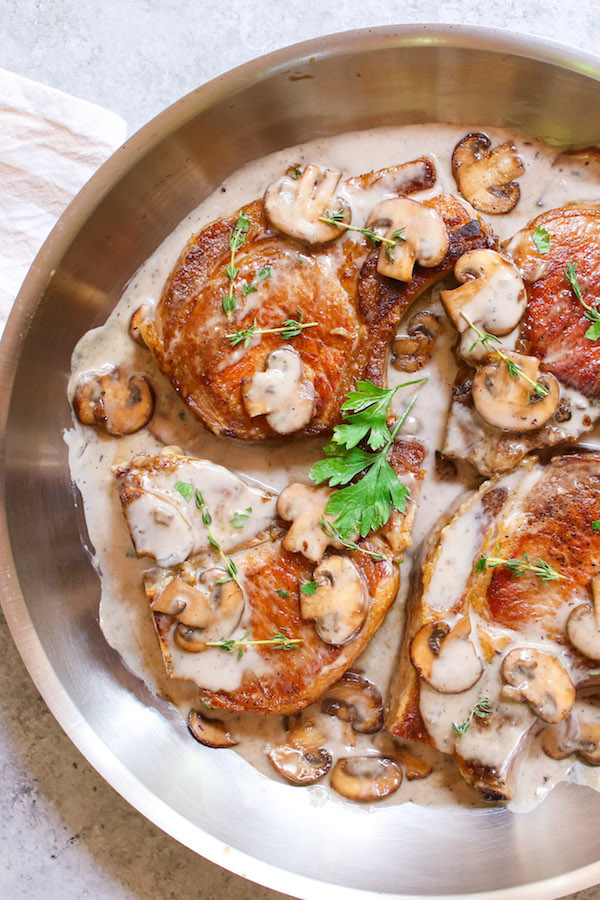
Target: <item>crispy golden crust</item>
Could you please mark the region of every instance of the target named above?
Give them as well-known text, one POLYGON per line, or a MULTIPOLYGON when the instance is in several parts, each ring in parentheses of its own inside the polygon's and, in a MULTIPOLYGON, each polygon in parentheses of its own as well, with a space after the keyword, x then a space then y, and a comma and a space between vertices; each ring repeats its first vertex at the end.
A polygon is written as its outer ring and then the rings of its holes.
POLYGON ((143 324, 142 333, 163 372, 197 416, 212 432, 253 441, 277 437, 263 416, 250 418, 242 401, 242 382, 264 368, 268 354, 284 343, 280 335, 265 335, 248 346, 232 347, 226 334, 251 326, 256 319, 258 328, 280 327, 284 319, 302 316, 304 322, 318 322, 291 341, 313 379, 316 393, 316 412, 302 433, 315 434, 329 430, 339 419, 342 401, 358 379, 367 377, 379 384, 385 384, 385 363, 391 332, 405 310, 425 288, 451 270, 457 258, 468 249, 493 245, 489 233, 453 198, 442 195, 427 203, 441 212, 452 238, 447 260, 435 269, 415 268, 414 280, 407 285, 380 276, 376 270, 377 250, 346 236, 324 248, 309 250, 273 231, 265 221, 262 200, 244 207, 250 224, 243 247, 236 253, 238 309, 230 322, 223 312, 222 301, 230 286, 224 268, 230 261, 229 237, 238 215, 216 220, 189 241, 165 286, 154 321, 143 324), (258 284, 259 291, 241 297, 243 284, 258 284), (259 272, 270 266, 271 278, 259 278, 259 272))

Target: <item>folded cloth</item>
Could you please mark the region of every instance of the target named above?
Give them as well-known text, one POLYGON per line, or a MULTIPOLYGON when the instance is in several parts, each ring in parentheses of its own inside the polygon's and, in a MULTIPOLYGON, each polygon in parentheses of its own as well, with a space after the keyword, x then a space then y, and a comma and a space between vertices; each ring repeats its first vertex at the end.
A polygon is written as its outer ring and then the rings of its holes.
POLYGON ((24 278, 35 256, 58 218, 73 197, 101 164, 126 138, 126 122, 110 111, 7 71, 0 69, 0 334, 24 278))

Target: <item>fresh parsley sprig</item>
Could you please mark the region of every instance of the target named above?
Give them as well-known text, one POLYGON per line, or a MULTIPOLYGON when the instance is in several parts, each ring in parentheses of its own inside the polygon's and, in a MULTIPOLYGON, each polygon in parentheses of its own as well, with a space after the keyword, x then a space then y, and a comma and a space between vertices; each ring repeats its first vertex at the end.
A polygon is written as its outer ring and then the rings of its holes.
POLYGON ((576 271, 576 263, 570 262, 564 272, 564 276, 571 286, 576 298, 584 308, 584 316, 592 323, 585 333, 586 338, 593 341, 600 339, 600 312, 597 307, 589 305, 583 298, 580 286, 578 282, 576 271))
POLYGON ((522 367, 507 355, 503 350, 492 344, 500 342, 498 337, 482 331, 477 327, 465 313, 461 311, 461 315, 478 337, 470 347, 469 352, 472 352, 476 345, 480 342, 490 352, 498 357, 505 362, 510 376, 516 378, 521 378, 530 384, 535 394, 542 398, 548 395, 550 389, 539 381, 535 381, 525 374, 522 367))
POLYGON ((388 442, 390 435, 387 425, 387 415, 391 401, 400 388, 423 383, 427 378, 422 378, 406 382, 394 388, 384 389, 377 386, 370 381, 358 381, 355 390, 349 393, 341 408, 345 423, 334 428, 333 442, 350 450, 365 439, 370 449, 377 450, 388 442))
POLYGON ((237 251, 241 248, 245 241, 250 224, 248 216, 244 212, 240 212, 236 224, 229 234, 229 245, 231 253, 229 264, 225 268, 225 273, 229 281, 229 288, 227 294, 223 295, 222 304, 228 319, 230 320, 236 308, 236 300, 234 292, 234 281, 239 271, 239 267, 235 267, 235 258, 237 251))
POLYGON ((230 638, 225 640, 205 642, 207 647, 216 647, 226 652, 231 653, 237 652, 238 659, 241 659, 249 646, 270 645, 277 649, 288 651, 297 649, 302 642, 301 639, 290 638, 280 629, 276 629, 273 634, 272 638, 268 639, 258 640, 250 639, 251 631, 247 631, 243 638, 237 639, 230 638))
MULTIPOLYGON (((550 564, 541 558, 538 558, 535 563, 532 563, 527 553, 523 553, 523 559, 517 558, 504 558, 500 556, 482 555, 474 567, 475 572, 483 572, 488 568, 493 569, 497 567, 502 566, 509 570, 511 577, 520 577, 526 572, 531 572, 538 577, 545 583, 566 578, 565 576, 556 571, 550 564)), ((499 547, 496 552, 499 554, 499 547)))
POLYGON ((243 589, 235 562, 228 556, 224 552, 220 544, 212 532, 212 518, 203 498, 201 492, 190 483, 179 481, 174 486, 188 503, 194 495, 195 499, 195 505, 200 510, 203 523, 206 529, 209 545, 215 549, 219 554, 224 564, 227 577, 218 580, 217 583, 224 583, 232 579, 243 592, 243 589))
POLYGON ((479 700, 473 707, 464 721, 458 724, 453 722, 452 730, 462 738, 469 728, 472 722, 474 717, 485 719, 492 713, 493 705, 489 699, 486 697, 479 700))
POLYGON ((327 536, 341 543, 344 548, 353 551, 359 551, 369 556, 375 561, 381 561, 386 558, 383 554, 372 551, 360 546, 352 540, 343 536, 336 525, 321 516, 319 523, 322 529, 327 536))
POLYGON ((370 228, 361 228, 344 222, 345 214, 344 210, 338 210, 333 212, 328 212, 324 215, 320 216, 319 220, 336 226, 343 229, 357 232, 365 236, 372 245, 377 245, 382 243, 386 245, 386 255, 388 259, 393 260, 393 249, 397 246, 405 241, 404 234, 404 228, 397 230, 389 237, 383 236, 370 228))
POLYGON ((297 310, 298 319, 290 318, 286 319, 279 327, 264 329, 258 327, 256 318, 252 325, 240 330, 225 335, 233 347, 243 342, 245 349, 249 346, 251 340, 258 335, 269 334, 280 334, 284 340, 290 340, 302 333, 304 329, 317 326, 318 322, 304 322, 302 312, 297 310))

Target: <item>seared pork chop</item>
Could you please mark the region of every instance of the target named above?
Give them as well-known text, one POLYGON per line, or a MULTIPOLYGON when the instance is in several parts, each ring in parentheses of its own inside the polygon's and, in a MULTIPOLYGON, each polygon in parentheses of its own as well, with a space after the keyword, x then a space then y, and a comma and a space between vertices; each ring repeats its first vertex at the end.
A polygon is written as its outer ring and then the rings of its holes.
POLYGON ((585 336, 590 324, 585 305, 593 308, 600 297, 600 206, 573 205, 545 213, 535 219, 509 242, 506 249, 523 275, 527 292, 527 308, 516 342, 516 351, 541 360, 540 372, 552 373, 560 384, 561 396, 557 411, 543 427, 526 433, 503 432, 484 421, 473 406, 471 391, 473 370, 465 366, 457 376, 443 452, 452 457, 469 460, 485 475, 506 471, 515 466, 532 449, 573 441, 590 429, 600 416, 600 341, 585 336), (549 234, 549 250, 545 253, 539 252, 533 238, 537 228, 549 234), (582 304, 564 273, 572 264, 582 295, 582 304))
MULTIPOLYGON (((332 243, 310 248, 280 233, 267 222, 262 199, 243 208, 249 224, 243 243, 235 255, 235 283, 236 309, 228 320, 222 302, 231 284, 225 269, 231 262, 230 237, 238 220, 238 214, 215 221, 189 240, 166 284, 154 318, 143 322, 139 329, 165 375, 200 420, 216 434, 257 441, 292 432, 317 435, 328 430, 339 421, 341 404, 358 379, 369 378, 383 387, 386 379, 385 366, 391 333, 404 312, 422 291, 453 268, 457 258, 469 249, 492 246, 493 241, 487 229, 454 197, 441 195, 425 203, 441 214, 451 242, 444 261, 433 269, 416 266, 410 283, 394 281, 377 273, 377 250, 357 232, 344 232, 332 243), (265 372, 274 351, 287 350, 287 357, 276 360, 288 373, 290 366, 302 369, 302 402, 309 411, 303 419, 276 430, 261 409, 260 400, 248 393, 254 374, 265 372), (311 325, 289 340, 280 333, 260 333, 267 329, 280 329, 288 319, 311 325), (257 334, 232 346, 231 334, 253 328, 257 334), (248 396, 255 405, 249 415, 248 396)), ((391 188, 405 195, 430 183, 415 162, 396 169, 409 168, 403 179, 392 168, 347 181, 346 195, 380 196, 391 188)))
POLYGON ((534 735, 570 721, 576 690, 591 683, 590 670, 598 670, 587 638, 595 639, 600 660, 600 632, 594 624, 594 579, 600 571, 600 535, 591 524, 600 519, 600 455, 572 454, 554 458, 546 467, 530 458, 506 476, 488 481, 460 507, 452 519, 439 532, 424 564, 420 582, 411 603, 402 649, 392 684, 386 726, 393 735, 428 743, 447 753, 452 753, 464 778, 489 799, 510 799, 515 778, 515 758, 534 735), (487 715, 481 705, 483 700, 491 705, 487 715), (586 629, 577 631, 581 619, 586 629))
POLYGON ((414 441, 397 441, 388 460, 411 494, 405 514, 394 511, 388 525, 358 542, 358 550, 330 549, 318 564, 281 546, 288 525, 276 516, 272 498, 218 466, 185 457, 168 447, 156 457, 140 456, 116 472, 121 502, 138 555, 156 556, 161 547, 161 564, 145 572, 145 587, 167 671, 172 678, 195 681, 203 701, 215 708, 264 713, 294 713, 315 700, 348 669, 379 627, 396 596, 400 580, 398 556, 410 542, 410 529, 423 472, 424 447, 414 441), (343 631, 347 619, 356 624, 343 631))

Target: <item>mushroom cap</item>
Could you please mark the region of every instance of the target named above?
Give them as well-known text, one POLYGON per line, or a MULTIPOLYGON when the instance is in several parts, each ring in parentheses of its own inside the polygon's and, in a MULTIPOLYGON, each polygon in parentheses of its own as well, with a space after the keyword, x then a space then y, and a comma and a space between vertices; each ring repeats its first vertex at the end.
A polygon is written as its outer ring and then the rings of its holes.
POLYGON ((502 687, 501 699, 517 701, 526 701, 537 716, 544 721, 550 723, 560 722, 568 716, 575 702, 575 689, 570 677, 563 665, 550 653, 529 647, 512 649, 502 661, 501 674, 508 687, 502 687))
POLYGON ((554 759, 560 760, 572 755, 577 755, 584 761, 591 765, 600 765, 600 709, 596 703, 577 701, 570 715, 563 721, 554 725, 550 725, 544 729, 542 740, 542 748, 547 755, 554 759))
POLYGON ((330 783, 336 792, 351 800, 361 802, 371 802, 385 798, 397 790, 402 782, 402 772, 398 764, 392 760, 384 757, 364 756, 366 757, 352 757, 339 759, 331 772, 330 783))
POLYGON ((407 282, 411 280, 415 263, 427 268, 432 268, 440 264, 445 257, 449 246, 449 238, 445 223, 441 215, 434 209, 416 201, 406 198, 393 198, 383 201, 374 208, 367 219, 366 227, 383 232, 384 237, 391 239, 400 231, 402 236, 395 246, 382 242, 377 265, 378 272, 384 276, 407 282))
POLYGON ((475 209, 488 214, 504 214, 513 209, 520 198, 520 189, 514 180, 525 172, 525 168, 514 144, 510 141, 503 143, 492 150, 490 137, 482 133, 470 133, 458 142, 452 154, 452 171, 460 192, 475 209))
POLYGON ((216 748, 224 748, 234 746, 238 744, 238 740, 230 733, 222 720, 208 718, 199 711, 192 709, 188 716, 188 729, 195 739, 207 747, 216 748))
POLYGON ((600 633, 593 608, 583 603, 572 611, 567 621, 567 635, 571 643, 578 651, 591 660, 600 661, 600 633))
POLYGON ((324 642, 334 645, 342 645, 348 643, 364 625, 368 612, 370 597, 362 574, 353 562, 347 556, 331 556, 326 559, 315 569, 314 579, 317 583, 317 588, 313 595, 300 594, 302 619, 314 621, 317 633, 324 642))
POLYGON ((483 672, 483 665, 470 638, 471 626, 470 620, 468 616, 460 619, 453 629, 445 622, 433 622, 422 626, 412 639, 410 646, 410 657, 413 665, 423 679, 433 688, 441 693, 460 693, 472 687, 479 679, 483 672))
POLYGON ((154 557, 159 565, 165 567, 179 564, 188 558, 194 547, 194 537, 191 523, 181 509, 165 497, 148 491, 144 491, 132 499, 125 508, 125 514, 137 555, 154 557))
POLYGON ((108 372, 84 377, 78 382, 73 399, 73 405, 76 415, 83 424, 99 426, 111 435, 120 436, 135 433, 146 425, 153 415, 155 401, 153 389, 145 378, 139 375, 126 375, 117 366, 108 372))
POLYGON ((280 774, 293 784, 302 785, 312 784, 325 775, 331 766, 332 758, 328 751, 322 746, 325 742, 325 737, 322 731, 310 720, 300 722, 293 726, 284 742, 275 746, 268 751, 267 756, 280 774))
POLYGON ((455 264, 454 273, 461 286, 452 290, 441 291, 441 299, 447 314, 455 328, 462 333, 470 327, 465 317, 485 331, 497 336, 506 335, 514 329, 524 314, 527 303, 527 293, 522 279, 515 265, 507 260, 496 251, 489 249, 478 249, 463 254, 455 264))
POLYGON ((383 726, 383 701, 380 693, 376 686, 369 680, 355 673, 348 672, 343 675, 341 679, 330 687, 321 700, 321 709, 323 713, 338 717, 343 721, 351 724, 353 730, 358 733, 372 734, 381 730, 383 726))
POLYGON ((153 611, 174 616, 185 627, 199 633, 192 635, 184 629, 179 629, 179 637, 187 650, 190 643, 196 644, 225 639, 230 636, 239 623, 244 607, 244 596, 238 585, 232 580, 221 582, 227 576, 224 569, 212 568, 202 572, 196 585, 190 585, 180 577, 174 577, 153 601, 152 606, 153 611))
POLYGON ((534 431, 544 426, 557 409, 560 398, 560 390, 557 380, 549 373, 539 374, 539 360, 535 357, 530 357, 507 351, 506 356, 521 368, 522 372, 533 381, 537 381, 548 390, 546 396, 540 397, 534 392, 532 386, 523 377, 510 375, 507 363, 502 360, 482 366, 476 373, 473 379, 472 394, 474 404, 478 413, 487 423, 504 431, 517 432, 534 431))
POLYGON ((285 175, 272 183, 266 189, 263 200, 265 216, 271 225, 288 236, 311 245, 328 243, 341 235, 344 231, 336 225, 321 221, 319 217, 339 211, 343 213, 341 221, 348 224, 351 219, 351 213, 347 203, 341 198, 334 195, 342 175, 340 171, 309 164, 304 169, 299 179, 285 175))
POLYGON ((427 311, 422 311, 411 317, 407 325, 406 334, 396 334, 393 344, 393 350, 392 365, 398 370, 408 372, 415 372, 424 366, 431 356, 440 328, 438 317, 427 311))
POLYGON ((129 326, 129 335, 134 341, 142 346, 146 346, 143 335, 142 324, 149 318, 150 312, 150 304, 144 303, 135 310, 131 316, 129 326))
MULTIPOLYGON (((319 523, 323 518, 332 524, 334 517, 326 514, 325 509, 334 491, 327 487, 310 486, 299 483, 291 483, 281 493, 277 502, 277 513, 282 519, 293 522, 282 542, 284 548, 291 552, 299 552, 312 562, 320 562, 328 545, 343 550, 343 545, 336 539, 328 536, 319 523)), ((358 539, 358 534, 351 538, 358 539)))
POLYGON ((245 408, 250 418, 265 414, 268 423, 274 431, 280 434, 290 434, 304 427, 312 419, 315 409, 315 389, 298 352, 290 347, 280 347, 269 354, 266 361, 266 369, 262 372, 255 372, 253 376, 242 381, 242 395, 245 408))

